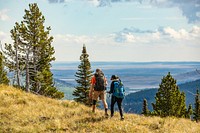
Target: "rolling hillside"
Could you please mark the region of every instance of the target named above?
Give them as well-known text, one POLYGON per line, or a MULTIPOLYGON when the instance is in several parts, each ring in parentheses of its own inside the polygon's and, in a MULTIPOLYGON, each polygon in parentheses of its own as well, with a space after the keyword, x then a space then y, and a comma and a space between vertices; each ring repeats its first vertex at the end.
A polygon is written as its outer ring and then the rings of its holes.
POLYGON ((62 99, 72 100, 74 97, 72 94, 74 90, 74 86, 71 84, 61 80, 57 79, 54 78, 55 84, 56 87, 59 91, 64 92, 64 98, 62 99))
POLYGON ((150 117, 146 117, 134 114, 125 114, 125 120, 123 121, 119 120, 119 115, 117 112, 112 119, 110 118, 104 118, 102 110, 98 110, 95 114, 91 113, 91 108, 85 106, 77 103, 73 101, 63 100, 57 100, 35 95, 28 93, 22 91, 12 87, 0 85, 0 132, 4 133, 8 133, 12 132, 15 133, 19 132, 26 133, 43 132, 41 133, 50 132, 59 132, 76 133, 93 132, 91 133, 100 132, 104 132, 115 133, 119 132, 128 133, 144 133, 169 132, 194 133, 200 133, 200 124, 191 121, 186 119, 168 118, 150 117))

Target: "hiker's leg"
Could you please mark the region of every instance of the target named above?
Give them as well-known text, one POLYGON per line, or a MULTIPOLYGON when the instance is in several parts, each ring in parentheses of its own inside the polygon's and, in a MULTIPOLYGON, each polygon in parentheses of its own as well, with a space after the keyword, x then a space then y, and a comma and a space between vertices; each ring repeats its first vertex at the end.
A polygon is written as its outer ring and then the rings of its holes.
POLYGON ((124 99, 120 98, 116 98, 118 107, 120 113, 121 119, 123 116, 122 103, 122 101, 124 99))
POLYGON ((92 112, 95 112, 96 106, 96 104, 98 97, 99 96, 97 91, 94 91, 93 95, 93 99, 92 97, 93 101, 92 112))
POLYGON ((111 99, 111 118, 114 114, 114 105, 116 101, 115 98, 115 96, 112 96, 111 99))
POLYGON ((106 100, 106 92, 105 91, 101 91, 100 96, 100 98, 102 101, 105 109, 108 109, 108 106, 106 100))
POLYGON ((92 111, 93 112, 95 112, 96 106, 96 100, 93 100, 92 111))
POLYGON ((101 91, 100 97, 103 103, 105 111, 105 116, 108 117, 108 111, 107 113, 108 107, 106 100, 106 92, 105 91, 101 91))

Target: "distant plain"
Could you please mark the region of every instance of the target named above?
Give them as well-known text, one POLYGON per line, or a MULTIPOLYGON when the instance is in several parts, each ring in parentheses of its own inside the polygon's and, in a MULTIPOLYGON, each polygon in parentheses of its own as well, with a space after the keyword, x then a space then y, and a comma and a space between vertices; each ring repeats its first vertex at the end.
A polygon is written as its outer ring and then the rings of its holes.
MULTIPOLYGON (((173 77, 177 80, 177 84, 183 83, 196 80, 196 79, 200 79, 200 74, 196 71, 200 69, 200 62, 91 62, 91 67, 94 72, 96 68, 101 68, 107 78, 108 82, 108 86, 107 86, 109 89, 109 84, 111 83, 110 79, 111 75, 115 74, 119 76, 123 82, 125 87, 128 88, 129 92, 133 92, 149 88, 157 88, 159 85, 163 76, 167 75, 169 71, 173 77)), ((73 87, 76 86, 76 80, 75 82, 76 77, 74 76, 78 69, 78 64, 79 66, 80 62, 54 62, 52 65, 52 70, 54 78, 57 79, 64 81, 73 87)))

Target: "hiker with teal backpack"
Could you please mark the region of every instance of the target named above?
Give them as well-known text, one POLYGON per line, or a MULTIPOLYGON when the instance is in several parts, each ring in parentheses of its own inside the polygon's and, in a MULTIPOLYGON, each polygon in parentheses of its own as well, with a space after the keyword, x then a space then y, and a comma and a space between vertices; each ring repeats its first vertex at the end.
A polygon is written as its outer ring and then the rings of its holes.
POLYGON ((108 93, 112 94, 111 101, 111 117, 113 117, 114 113, 114 106, 117 101, 118 108, 120 113, 121 119, 122 120, 124 120, 123 112, 122 107, 122 102, 124 98, 125 94, 125 90, 123 84, 119 78, 118 76, 114 75, 112 75, 111 78, 112 82, 110 86, 110 91, 108 93))

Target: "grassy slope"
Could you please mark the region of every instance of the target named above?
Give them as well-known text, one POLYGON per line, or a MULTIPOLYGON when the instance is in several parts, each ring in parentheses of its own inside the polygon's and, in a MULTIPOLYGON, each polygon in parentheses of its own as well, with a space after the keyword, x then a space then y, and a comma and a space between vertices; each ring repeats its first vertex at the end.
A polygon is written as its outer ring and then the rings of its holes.
POLYGON ((0 85, 0 132, 22 132, 26 133, 31 132, 82 132, 80 133, 89 132, 103 132, 116 133, 121 132, 126 133, 145 133, 156 132, 163 133, 161 132, 173 133, 177 132, 186 133, 200 133, 200 123, 198 124, 189 120, 184 119, 170 118, 148 117, 141 116, 133 114, 125 114, 125 120, 120 122, 118 113, 115 114, 114 118, 110 119, 110 118, 107 119, 103 117, 104 112, 102 110, 98 110, 95 114, 91 113, 91 109, 83 105, 70 101, 61 101, 52 99, 23 92, 14 88, 2 85, 0 85))

